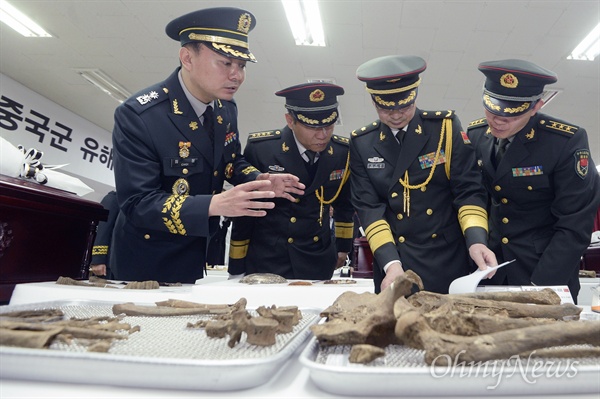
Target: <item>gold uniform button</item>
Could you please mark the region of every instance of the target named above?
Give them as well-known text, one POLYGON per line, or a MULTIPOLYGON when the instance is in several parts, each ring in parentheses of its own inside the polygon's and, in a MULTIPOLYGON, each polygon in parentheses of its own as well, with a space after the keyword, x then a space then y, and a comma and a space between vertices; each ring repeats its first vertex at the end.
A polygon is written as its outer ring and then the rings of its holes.
POLYGON ((146 240, 150 239, 150 235, 149 234, 145 234, 144 237, 146 240))
POLYGON ((289 242, 287 243, 291 243, 290 244, 294 242, 294 239, 290 237, 287 241, 289 242))
POLYGON ((427 209, 426 213, 428 214, 426 215, 431 215, 433 214, 433 210, 431 209, 427 209))
POLYGON ((398 220, 402 220, 403 219, 403 215, 402 214, 398 214, 397 217, 398 220))
POLYGON ((425 192, 427 188, 425 187, 427 186, 423 186, 422 188, 421 186, 421 191, 424 192, 425 192))
POLYGON ((318 242, 319 241, 319 237, 318 236, 314 236, 313 239, 314 242, 318 242))
POLYGON ((508 238, 504 237, 502 239, 502 243, 505 244, 507 244, 509 242, 508 238))
POLYGON ((503 204, 507 204, 508 203, 508 199, 506 198, 502 198, 501 201, 503 204))
POLYGON ((494 187, 495 191, 501 191, 501 186, 497 185, 494 187))
POLYGON ((184 168, 182 171, 183 174, 188 174, 189 172, 187 168, 184 168))
POLYGON ((234 159, 236 158, 236 154, 234 153, 233 152, 231 156, 233 160, 234 159))
POLYGON ((296 198, 295 201, 295 203, 300 203, 300 198, 296 198))
POLYGON ((404 243, 405 242, 405 238, 402 236, 401 235, 398 239, 398 240, 400 243, 404 243))
POLYGON ((218 172, 216 169, 213 174, 214 174, 215 177, 218 176, 218 172))
POLYGON ((437 234, 435 233, 431 235, 431 238, 435 239, 436 237, 437 239, 437 234))
POLYGON ((298 220, 294 217, 291 217, 290 220, 291 223, 294 223, 298 220))
POLYGON ((509 223, 509 219, 505 217, 505 218, 502 219, 502 223, 507 224, 509 223))
POLYGON ((531 190, 532 192, 533 188, 532 186, 528 186, 527 188, 530 192, 531 190))
POLYGON ((391 193, 391 198, 395 198, 399 195, 395 192, 391 193))

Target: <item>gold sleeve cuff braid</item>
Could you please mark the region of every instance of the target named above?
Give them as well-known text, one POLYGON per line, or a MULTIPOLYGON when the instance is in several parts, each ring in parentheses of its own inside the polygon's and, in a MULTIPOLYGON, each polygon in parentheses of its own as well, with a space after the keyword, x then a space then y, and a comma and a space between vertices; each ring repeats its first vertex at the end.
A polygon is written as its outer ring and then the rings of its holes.
POLYGON ((107 255, 108 253, 108 246, 93 246, 92 251, 92 256, 97 255, 107 255))
POLYGON ((250 240, 243 240, 239 241, 231 240, 230 243, 230 249, 229 254, 230 258, 235 259, 244 259, 246 256, 248 251, 250 240))
POLYGON ((163 221, 169 232, 173 234, 186 235, 187 233, 185 228, 180 218, 180 210, 188 195, 172 195, 167 198, 164 204, 162 211, 162 213, 166 215, 163 219, 163 221))
POLYGON ((349 239, 353 238, 353 233, 354 223, 352 222, 334 222, 335 230, 335 234, 336 238, 349 239))
POLYGON ((467 229, 471 227, 480 227, 488 231, 488 215, 485 209, 478 206, 468 205, 461 207, 458 212, 458 217, 461 227, 463 235, 467 229))
POLYGON ((386 221, 382 220, 378 220, 367 227, 365 231, 366 237, 369 243, 369 245, 373 253, 380 247, 385 244, 390 243, 394 244, 394 240, 392 234, 390 226, 386 221))

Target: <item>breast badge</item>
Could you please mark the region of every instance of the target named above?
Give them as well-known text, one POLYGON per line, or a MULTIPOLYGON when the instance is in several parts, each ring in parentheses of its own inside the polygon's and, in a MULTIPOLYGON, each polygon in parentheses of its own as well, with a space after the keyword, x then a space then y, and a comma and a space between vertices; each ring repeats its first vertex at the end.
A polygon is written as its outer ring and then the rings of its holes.
POLYGON ((384 159, 379 157, 370 157, 372 158, 368 158, 367 169, 381 169, 385 168, 385 166, 384 159))
POLYGON ((189 147, 191 146, 191 142, 186 142, 180 141, 179 144, 179 156, 182 158, 187 158, 190 154, 189 147))
POLYGON ((228 163, 225 168, 225 175, 226 179, 230 179, 232 177, 234 170, 233 165, 232 163, 228 163))
POLYGON ((183 178, 179 178, 174 184, 172 188, 172 190, 173 194, 178 195, 187 195, 190 191, 190 187, 188 181, 183 178))
POLYGON ((271 165, 267 168, 271 171, 276 172, 281 172, 285 171, 285 168, 279 165, 271 165))

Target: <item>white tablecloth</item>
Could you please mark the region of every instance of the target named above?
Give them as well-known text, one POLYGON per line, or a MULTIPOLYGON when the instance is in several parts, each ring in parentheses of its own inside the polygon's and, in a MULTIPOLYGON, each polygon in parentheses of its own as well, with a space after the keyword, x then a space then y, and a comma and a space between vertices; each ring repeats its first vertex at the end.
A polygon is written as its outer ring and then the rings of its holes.
MULTIPOLYGON (((148 290, 144 291, 56 285, 54 282, 19 284, 15 289, 9 305, 61 300, 76 300, 81 299, 125 302, 150 303, 171 298, 206 303, 232 303, 244 296, 248 301, 248 307, 252 308, 262 305, 269 306, 274 304, 278 306, 293 305, 323 309, 330 305, 342 292, 350 290, 357 292, 373 292, 373 281, 366 279, 358 279, 356 285, 328 285, 316 284, 312 286, 258 285, 241 284, 235 280, 227 280, 227 273, 209 271, 208 278, 200 280, 194 285, 188 285, 181 287, 162 287, 158 290, 148 290)), ((238 391, 227 391, 223 392, 203 391, 164 390, 93 385, 94 377, 91 372, 87 383, 73 384, 10 380, 4 379, 0 380, 0 399, 16 398, 27 399, 38 398, 170 398, 342 398, 319 389, 311 380, 309 372, 298 360, 302 345, 292 357, 273 377, 268 383, 255 388, 238 391)), ((598 394, 576 395, 553 396, 553 399, 591 398, 598 399, 598 394)), ((451 392, 445 392, 441 396, 450 397, 451 392)), ((517 396, 509 396, 514 399, 525 398, 517 396)))

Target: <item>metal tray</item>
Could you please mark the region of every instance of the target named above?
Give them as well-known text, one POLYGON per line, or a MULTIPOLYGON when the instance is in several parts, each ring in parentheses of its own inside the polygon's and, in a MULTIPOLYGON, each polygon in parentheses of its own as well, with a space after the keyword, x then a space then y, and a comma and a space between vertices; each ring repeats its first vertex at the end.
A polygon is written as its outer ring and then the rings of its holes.
MULTIPOLYGON (((569 394, 600 393, 600 358, 574 359, 512 359, 511 363, 499 361, 489 361, 478 365, 464 364, 452 367, 431 367, 424 362, 424 351, 397 345, 388 346, 384 357, 377 359, 366 365, 349 363, 350 345, 321 347, 314 336, 300 354, 300 363, 309 370, 310 379, 322 390, 339 395, 368 397, 389 396, 401 397, 420 396, 468 396, 569 394)), ((595 319, 591 315, 584 318, 595 319)))
MULTIPOLYGON (((261 347, 245 343, 245 333, 240 342, 231 349, 227 344, 228 338, 209 338, 203 329, 187 329, 187 323, 197 321, 205 316, 150 317, 126 316, 123 321, 134 326, 139 325, 141 330, 130 335, 128 339, 113 343, 108 353, 91 353, 76 344, 54 344, 48 349, 35 349, 0 346, 0 378, 76 383, 83 383, 135 387, 224 391, 251 388, 266 383, 310 335, 309 326, 319 321, 319 309, 300 309, 303 317, 290 333, 277 334, 275 346, 261 347)), ((92 301, 54 301, 32 304, 0 307, 0 313, 23 310, 59 308, 69 317, 81 318, 103 316, 112 316, 112 302, 92 301)))

